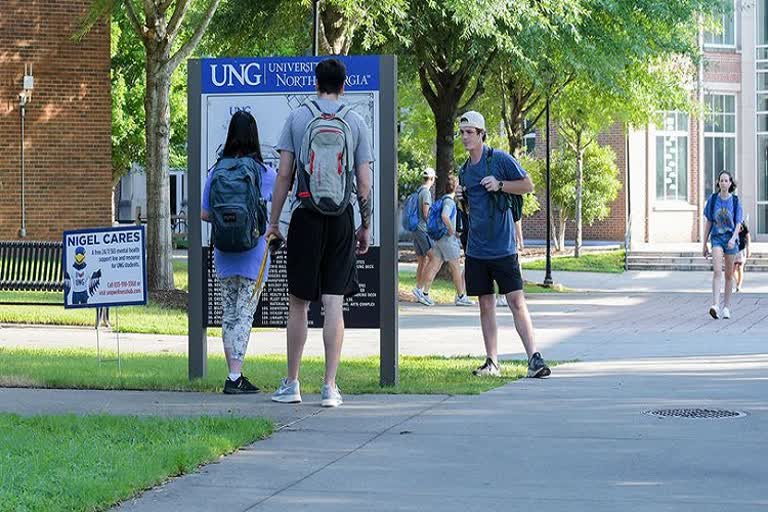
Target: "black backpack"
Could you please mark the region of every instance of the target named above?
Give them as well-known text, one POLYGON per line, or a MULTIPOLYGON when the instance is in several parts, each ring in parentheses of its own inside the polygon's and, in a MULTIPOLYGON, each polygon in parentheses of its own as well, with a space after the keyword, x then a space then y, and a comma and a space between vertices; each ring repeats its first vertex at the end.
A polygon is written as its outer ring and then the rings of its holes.
POLYGON ((738 236, 738 244, 740 252, 746 248, 747 236, 749 232, 747 225, 744 223, 742 223, 742 228, 738 236))

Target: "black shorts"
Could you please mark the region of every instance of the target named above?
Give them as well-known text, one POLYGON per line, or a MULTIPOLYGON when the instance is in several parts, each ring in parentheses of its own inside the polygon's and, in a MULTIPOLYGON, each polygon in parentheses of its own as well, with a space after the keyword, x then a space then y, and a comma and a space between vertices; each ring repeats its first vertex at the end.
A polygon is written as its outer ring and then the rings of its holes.
POLYGON ((494 280, 498 285, 498 293, 503 294, 523 290, 523 282, 517 254, 495 259, 481 259, 466 257, 465 262, 465 274, 467 295, 473 296, 490 295, 495 293, 494 280))
POLYGON ((289 227, 287 245, 287 269, 289 293, 303 300, 314 301, 320 299, 321 295, 341 295, 348 297, 358 294, 359 290, 356 268, 356 242, 352 209, 350 205, 345 212, 338 216, 326 216, 304 208, 299 208, 293 212, 289 227))

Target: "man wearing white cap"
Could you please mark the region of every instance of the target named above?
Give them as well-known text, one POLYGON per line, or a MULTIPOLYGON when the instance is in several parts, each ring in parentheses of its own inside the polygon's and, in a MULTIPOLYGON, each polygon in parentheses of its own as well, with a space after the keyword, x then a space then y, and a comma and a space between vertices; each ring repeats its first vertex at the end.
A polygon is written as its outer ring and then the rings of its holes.
POLYGON ((427 221, 432 200, 431 190, 436 178, 435 170, 431 168, 425 168, 422 174, 423 183, 418 192, 418 210, 419 220, 417 229, 413 233, 413 241, 417 262, 416 286, 413 290, 413 295, 419 303, 433 307, 434 303, 425 290, 429 277, 428 270, 430 268, 434 243, 427 234, 427 221))
POLYGON ((465 272, 467 295, 479 297, 481 324, 486 352, 486 362, 472 373, 478 376, 499 376, 498 349, 498 329, 496 319, 495 283, 500 293, 505 295, 516 326, 528 356, 528 377, 547 377, 551 372, 536 347, 532 323, 523 292, 523 281, 518 260, 515 236, 515 227, 509 201, 509 194, 522 195, 533 191, 533 182, 516 160, 506 152, 485 146, 485 120, 479 112, 471 111, 460 116, 461 141, 470 156, 460 170, 456 198, 468 214, 469 230, 465 264, 465 272))

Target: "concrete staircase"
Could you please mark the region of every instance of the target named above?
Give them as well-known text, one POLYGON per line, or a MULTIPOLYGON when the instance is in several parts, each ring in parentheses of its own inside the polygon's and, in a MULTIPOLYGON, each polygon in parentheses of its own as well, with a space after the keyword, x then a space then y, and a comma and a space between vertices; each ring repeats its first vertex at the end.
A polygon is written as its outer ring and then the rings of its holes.
MULTIPOLYGON (((627 259, 629 270, 670 271, 712 271, 712 258, 705 259, 700 252, 688 251, 675 252, 646 250, 634 250, 629 252, 627 259)), ((759 252, 753 251, 751 257, 747 262, 747 272, 768 272, 768 252, 759 252)))

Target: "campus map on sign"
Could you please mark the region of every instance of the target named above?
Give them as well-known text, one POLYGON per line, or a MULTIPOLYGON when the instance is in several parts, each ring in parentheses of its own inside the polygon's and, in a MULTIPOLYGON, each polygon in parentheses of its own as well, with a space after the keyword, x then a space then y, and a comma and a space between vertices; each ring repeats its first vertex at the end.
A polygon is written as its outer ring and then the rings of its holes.
POLYGON ((101 307, 127 305, 145 305, 147 300, 146 275, 145 232, 143 226, 77 230, 63 232, 64 304, 66 308, 101 307))
MULTIPOLYGON (((257 121, 262 155, 266 164, 278 169, 279 155, 276 149, 281 132, 290 112, 316 98, 314 68, 321 58, 311 57, 279 58, 202 59, 201 133, 201 168, 207 170, 212 169, 220 155, 232 115, 238 111, 248 111, 257 121)), ((379 122, 379 56, 341 57, 347 68, 348 77, 341 101, 349 106, 365 120, 374 160, 371 165, 373 177, 372 202, 371 247, 368 253, 357 260, 361 293, 345 301, 347 326, 378 327, 378 274, 380 222, 379 217, 379 182, 376 167, 380 155, 379 122)), ((274 259, 254 322, 255 326, 276 327, 286 326, 288 297, 285 252, 281 251, 274 259)), ((207 279, 209 324, 219 324, 221 308, 217 303, 220 296, 216 279, 210 272, 207 279)), ((280 230, 286 238, 291 215, 299 203, 293 190, 287 199, 280 218, 280 230)), ((322 325, 322 312, 319 304, 312 304, 310 312, 310 326, 322 325)), ((210 246, 210 225, 203 222, 202 231, 203 246, 210 246)), ((361 224, 358 208, 353 196, 356 229, 361 224)), ((208 173, 202 172, 202 188, 208 173)))

